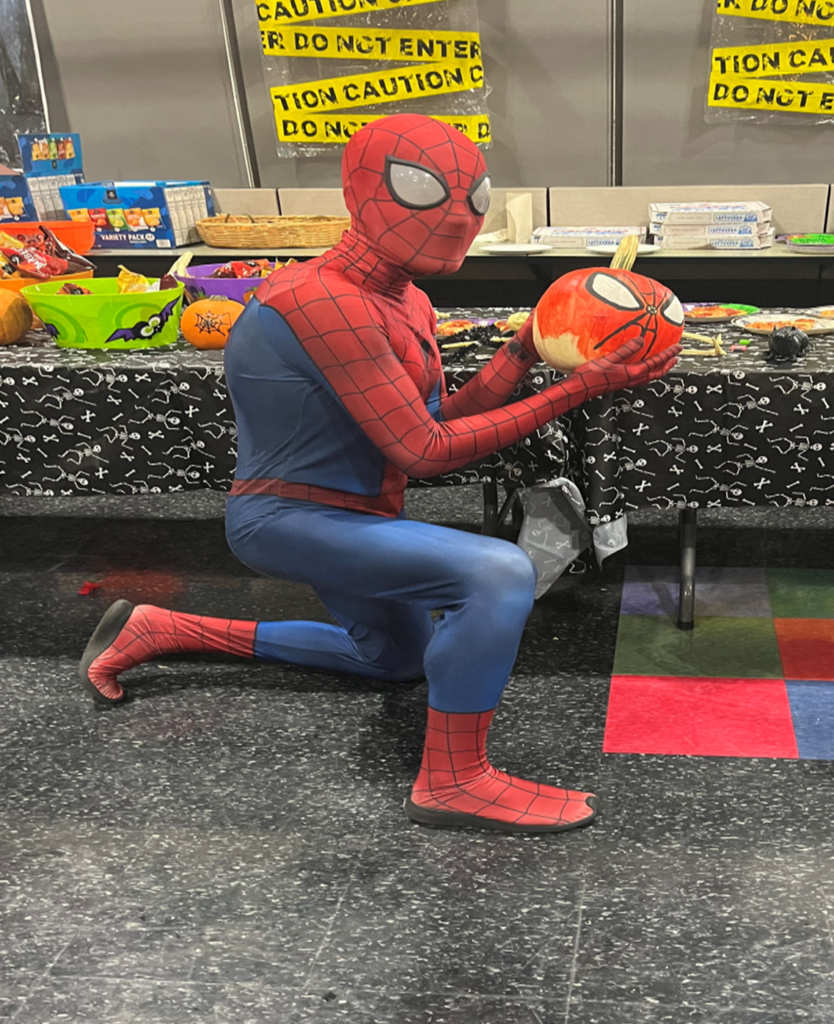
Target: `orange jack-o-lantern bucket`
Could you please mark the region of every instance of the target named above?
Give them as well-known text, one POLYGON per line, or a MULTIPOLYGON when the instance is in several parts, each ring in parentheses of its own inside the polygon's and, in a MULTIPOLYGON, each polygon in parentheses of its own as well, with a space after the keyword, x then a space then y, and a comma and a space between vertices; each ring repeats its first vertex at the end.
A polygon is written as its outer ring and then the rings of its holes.
POLYGON ((681 303, 667 287, 651 279, 623 270, 603 268, 572 271, 557 280, 548 289, 536 308, 534 324, 534 342, 541 358, 551 366, 566 374, 586 362, 608 354, 628 341, 642 337, 644 344, 631 361, 639 360, 658 353, 678 343, 683 333, 684 315, 681 303))

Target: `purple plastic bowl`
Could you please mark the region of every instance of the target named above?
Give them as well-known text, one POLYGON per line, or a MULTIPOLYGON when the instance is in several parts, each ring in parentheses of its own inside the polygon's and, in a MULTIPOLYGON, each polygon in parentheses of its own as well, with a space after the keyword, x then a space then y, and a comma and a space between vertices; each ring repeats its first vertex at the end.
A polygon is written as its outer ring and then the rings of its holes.
POLYGON ((183 283, 189 302, 208 297, 219 296, 245 304, 247 294, 257 289, 264 279, 260 278, 239 279, 233 278, 211 278, 211 274, 226 263, 218 263, 191 267, 182 275, 175 275, 177 280, 183 283))

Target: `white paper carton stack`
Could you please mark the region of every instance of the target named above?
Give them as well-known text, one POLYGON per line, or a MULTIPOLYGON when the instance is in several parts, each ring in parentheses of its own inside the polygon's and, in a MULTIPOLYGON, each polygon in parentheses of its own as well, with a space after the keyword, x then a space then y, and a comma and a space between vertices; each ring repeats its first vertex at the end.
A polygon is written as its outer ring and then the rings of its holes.
POLYGON ((644 226, 580 226, 570 227, 556 226, 542 227, 535 229, 530 237, 530 243, 548 245, 554 248, 585 248, 589 246, 618 244, 625 237, 636 234, 641 242, 645 242, 648 229, 644 226))
POLYGON ((661 247, 671 249, 694 249, 703 248, 726 249, 762 249, 772 246, 775 232, 772 226, 772 209, 763 202, 696 202, 692 203, 657 203, 649 205, 650 233, 661 247))

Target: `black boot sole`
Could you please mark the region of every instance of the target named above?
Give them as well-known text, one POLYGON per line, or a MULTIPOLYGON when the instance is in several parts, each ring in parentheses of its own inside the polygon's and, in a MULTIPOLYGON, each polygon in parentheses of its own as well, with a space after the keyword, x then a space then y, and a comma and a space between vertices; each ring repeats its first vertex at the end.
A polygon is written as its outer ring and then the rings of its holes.
POLYGON ((85 648, 79 666, 79 677, 82 684, 92 696, 95 703, 100 706, 111 706, 124 700, 124 694, 118 698, 112 699, 105 696, 89 678, 89 668, 96 659, 113 644, 128 620, 134 608, 128 600, 120 599, 110 605, 100 621, 85 648))
POLYGON ((419 806, 408 797, 404 804, 406 816, 411 820, 422 825, 439 828, 464 828, 511 833, 544 834, 567 832, 589 825, 595 820, 597 813, 598 797, 589 797, 586 802, 592 812, 588 817, 576 822, 559 825, 531 825, 515 824, 470 814, 432 809, 419 806))

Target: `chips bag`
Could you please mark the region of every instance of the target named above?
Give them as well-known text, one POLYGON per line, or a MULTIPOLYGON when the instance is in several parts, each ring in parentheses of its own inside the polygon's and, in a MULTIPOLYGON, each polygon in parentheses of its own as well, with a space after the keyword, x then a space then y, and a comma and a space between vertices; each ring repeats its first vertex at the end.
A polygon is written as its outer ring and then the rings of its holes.
POLYGON ((148 280, 145 276, 131 272, 124 267, 120 266, 120 272, 117 279, 118 285, 118 290, 120 294, 139 293, 147 292, 150 287, 148 280))

